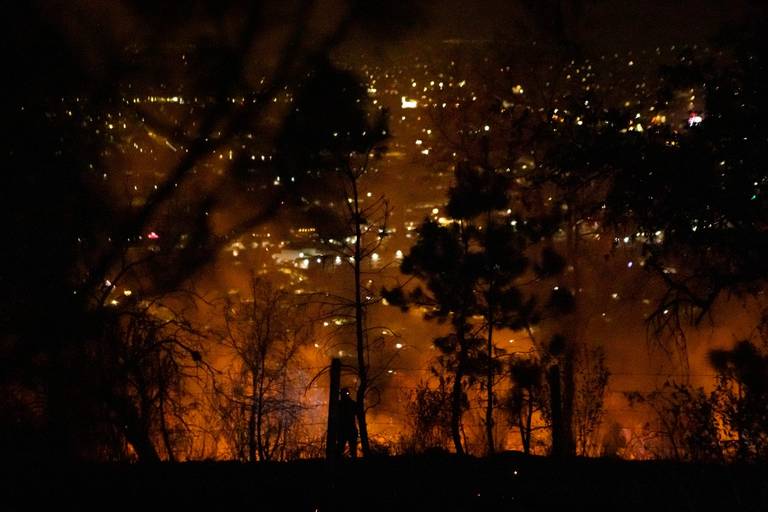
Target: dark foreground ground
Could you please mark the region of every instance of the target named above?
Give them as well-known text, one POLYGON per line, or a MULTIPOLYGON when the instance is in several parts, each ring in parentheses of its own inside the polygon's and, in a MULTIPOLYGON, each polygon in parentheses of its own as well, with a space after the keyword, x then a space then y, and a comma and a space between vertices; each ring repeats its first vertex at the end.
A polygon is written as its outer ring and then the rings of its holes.
POLYGON ((588 459, 561 461, 538 457, 526 458, 516 454, 505 454, 489 459, 461 458, 441 454, 360 460, 343 464, 332 479, 324 462, 315 460, 255 465, 222 462, 143 465, 92 465, 57 467, 2 467, 0 510, 136 510, 147 512, 158 510, 299 510, 303 511, 360 510, 442 510, 569 510, 726 511, 745 510, 768 511, 768 466, 726 466, 588 459))

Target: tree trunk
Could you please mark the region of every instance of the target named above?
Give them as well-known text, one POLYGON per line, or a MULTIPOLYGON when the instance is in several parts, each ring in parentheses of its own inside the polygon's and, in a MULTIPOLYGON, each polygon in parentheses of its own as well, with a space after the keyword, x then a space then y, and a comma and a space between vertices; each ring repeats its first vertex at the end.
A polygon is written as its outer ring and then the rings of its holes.
POLYGON ((462 316, 457 323, 456 333, 457 337, 457 366, 454 377, 451 400, 451 434, 455 450, 457 455, 464 455, 464 451, 461 434, 462 402, 463 393, 462 384, 463 378, 466 368, 466 344, 464 340, 464 319, 462 316))
POLYGON ((367 365, 365 356, 364 309, 362 294, 361 273, 362 256, 361 239, 362 235, 361 226, 361 216, 359 208, 359 197, 356 179, 352 179, 354 210, 354 225, 355 233, 354 254, 353 258, 354 262, 355 311, 356 345, 358 384, 356 395, 358 427, 363 456, 369 456, 371 451, 368 437, 365 401, 368 384, 367 365))
POLYGON ((534 399, 531 392, 529 390, 528 395, 528 404, 526 420, 526 435, 525 454, 528 455, 530 454, 530 449, 532 434, 532 419, 534 408, 534 399))
POLYGON ((154 445, 145 433, 133 432, 128 428, 125 433, 127 441, 133 448, 140 462, 146 463, 147 462, 152 463, 159 462, 160 458, 156 450, 154 445))
POLYGON ((165 397, 164 393, 160 393, 160 422, 162 438, 169 462, 176 462, 175 456, 166 419, 165 402, 165 397))
POLYGON ((464 455, 464 451, 461 438, 461 420, 462 392, 463 368, 463 364, 459 362, 459 367, 456 372, 454 378, 451 401, 451 434, 454 445, 455 451, 457 455, 464 455))
POLYGON ((327 425, 326 448, 326 460, 332 468, 335 467, 335 463, 338 456, 339 432, 339 400, 341 369, 341 362, 339 358, 332 358, 329 373, 329 386, 328 409, 327 425))
MULTIPOLYGON (((575 303, 574 310, 568 315, 565 335, 566 341, 561 379, 562 390, 561 397, 561 405, 562 419, 561 428, 562 454, 573 456, 576 452, 576 445, 573 426, 575 394, 575 367, 576 347, 581 337, 583 314, 580 307, 580 299, 576 297, 575 303)), ((571 209, 568 221, 566 241, 569 253, 567 257, 573 268, 572 284, 575 296, 577 296, 581 287, 580 256, 580 240, 578 220, 575 215, 575 209, 571 209)))
POLYGON ((159 462, 160 458, 147 430, 137 412, 132 404, 123 401, 121 415, 123 419, 124 431, 125 439, 133 448, 140 462, 147 463, 152 463, 159 462))
POLYGON ((566 455, 565 449, 564 430, 563 423, 560 372, 558 365, 554 365, 549 369, 548 378, 550 393, 551 421, 551 433, 552 441, 551 452, 553 456, 561 457, 566 455))
MULTIPOLYGON (((493 383, 494 375, 493 356, 493 337, 495 297, 497 291, 494 279, 490 278, 487 291, 487 303, 486 320, 488 328, 487 341, 487 355, 488 359, 487 364, 486 386, 487 390, 485 418, 485 423, 487 447, 486 451, 487 455, 491 455, 495 452, 493 428, 494 428, 493 410, 494 406, 493 383)), ((486 213, 486 248, 488 247, 489 241, 488 237, 492 223, 492 213, 489 209, 486 213)), ((488 152, 486 147, 485 155, 487 161, 488 152)), ((484 139, 486 143, 488 139, 484 139)))
POLYGON ((530 455, 530 447, 532 430, 531 426, 533 413, 533 398, 530 392, 528 394, 527 407, 523 408, 523 395, 521 391, 520 400, 521 407, 518 416, 518 427, 520 431, 521 442, 523 447, 523 451, 525 455, 530 455))
POLYGON ((562 379, 563 383, 562 392, 562 432, 563 454, 569 456, 575 455, 576 451, 574 431, 573 425, 574 421, 575 373, 575 358, 576 356, 573 342, 568 339, 563 366, 563 372, 562 379))
POLYGON ((266 452, 264 444, 263 431, 264 408, 265 388, 264 384, 265 378, 265 374, 264 353, 260 363, 257 398, 256 423, 256 430, 255 435, 258 454, 260 462, 266 460, 266 452))
POLYGON ((255 369, 251 369, 251 394, 252 392, 248 413, 249 413, 248 422, 247 440, 248 442, 248 462, 256 462, 256 412, 257 406, 256 402, 257 384, 257 378, 255 369))
POLYGON ((487 395, 485 417, 485 422, 487 446, 487 455, 491 455, 495 452, 493 428, 494 427, 493 410, 494 406, 493 385, 494 372, 493 371, 493 325, 492 306, 489 305, 488 331, 487 342, 488 361, 487 376, 487 395))

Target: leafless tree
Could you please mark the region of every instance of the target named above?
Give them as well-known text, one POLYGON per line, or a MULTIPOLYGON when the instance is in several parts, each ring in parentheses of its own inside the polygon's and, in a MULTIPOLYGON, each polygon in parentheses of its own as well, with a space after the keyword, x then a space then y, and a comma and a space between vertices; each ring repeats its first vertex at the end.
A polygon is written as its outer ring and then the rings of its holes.
MULTIPOLYGON (((365 174, 369 171, 371 153, 367 152, 363 155, 351 155, 343 161, 343 196, 344 211, 338 215, 339 227, 335 238, 324 238, 334 260, 350 270, 353 288, 351 296, 339 294, 326 296, 326 315, 339 318, 349 318, 354 328, 354 346, 355 362, 354 373, 357 379, 356 400, 358 409, 357 414, 361 443, 364 455, 369 455, 371 451, 366 418, 366 413, 370 405, 370 392, 375 388, 376 380, 381 376, 380 368, 372 368, 373 358, 380 357, 384 339, 376 333, 382 332, 382 328, 371 324, 369 314, 371 307, 381 302, 380 294, 374 287, 373 279, 381 270, 378 252, 387 235, 387 223, 390 212, 389 203, 383 195, 368 200, 361 189, 365 174)), ((384 332, 392 333, 389 329, 384 328, 384 332)))
POLYGON ((217 386, 216 399, 224 426, 237 457, 249 461, 282 460, 286 458, 303 407, 299 401, 301 386, 293 375, 300 347, 308 342, 311 327, 294 295, 259 277, 252 276, 248 296, 241 299, 227 299, 224 312, 225 327, 221 337, 222 345, 227 349, 229 362, 217 386))
POLYGON ((576 445, 576 453, 583 456, 598 455, 599 441, 598 435, 605 410, 604 406, 605 390, 608 383, 609 373, 605 365, 605 355, 602 347, 593 348, 581 346, 576 359, 575 392, 573 422, 576 445))
POLYGON ((646 425, 646 439, 644 448, 655 457, 689 461, 721 461, 722 453, 715 416, 714 404, 702 389, 666 381, 661 388, 649 393, 634 392, 626 394, 631 406, 646 405, 652 413, 652 419, 646 425))
POLYGON ((378 252, 388 235, 388 222, 391 210, 386 196, 366 192, 364 188, 376 170, 375 166, 386 149, 384 143, 389 138, 386 112, 369 104, 366 90, 354 76, 329 64, 315 73, 298 94, 296 111, 289 116, 283 136, 285 158, 281 164, 292 172, 308 169, 323 169, 321 188, 325 189, 324 200, 307 205, 305 213, 316 227, 318 240, 326 256, 326 263, 332 268, 338 267, 338 285, 351 288, 316 294, 315 303, 322 304, 325 316, 339 322, 340 332, 352 327, 354 331, 354 364, 346 367, 352 368, 356 381, 357 420, 364 456, 371 453, 365 413, 376 399, 370 395, 376 391, 374 383, 380 375, 372 360, 380 355, 383 339, 371 333, 389 329, 372 326, 369 310, 381 300, 373 280, 384 265, 378 252))
POLYGON ((451 376, 434 368, 433 372, 437 375, 437 385, 433 387, 426 381, 420 382, 415 389, 408 394, 407 415, 407 422, 411 428, 410 439, 406 439, 406 450, 420 452, 431 449, 443 449, 447 450, 451 443, 451 376))
POLYGON ((172 308, 172 299, 166 296, 164 301, 139 301, 117 306, 104 312, 105 317, 100 324, 103 332, 86 345, 84 364, 91 368, 82 370, 84 375, 91 375, 99 390, 99 401, 89 402, 102 409, 102 417, 106 428, 115 433, 112 438, 119 443, 112 446, 112 455, 107 454, 109 458, 132 452, 140 461, 176 460, 178 450, 187 440, 189 434, 188 413, 193 406, 189 398, 189 389, 200 377, 200 369, 209 369, 203 360, 202 337, 183 316, 172 308))

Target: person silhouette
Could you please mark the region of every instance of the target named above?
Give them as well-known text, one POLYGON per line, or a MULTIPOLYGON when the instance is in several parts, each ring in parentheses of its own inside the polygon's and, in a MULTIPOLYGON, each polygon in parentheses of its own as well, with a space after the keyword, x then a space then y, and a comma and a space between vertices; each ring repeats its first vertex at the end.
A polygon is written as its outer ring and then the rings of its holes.
POLYGON ((351 397, 349 389, 345 387, 341 389, 339 407, 339 431, 338 450, 339 458, 343 457, 346 446, 349 445, 349 453, 351 458, 355 460, 357 453, 357 445, 358 433, 356 425, 356 414, 357 404, 351 397))

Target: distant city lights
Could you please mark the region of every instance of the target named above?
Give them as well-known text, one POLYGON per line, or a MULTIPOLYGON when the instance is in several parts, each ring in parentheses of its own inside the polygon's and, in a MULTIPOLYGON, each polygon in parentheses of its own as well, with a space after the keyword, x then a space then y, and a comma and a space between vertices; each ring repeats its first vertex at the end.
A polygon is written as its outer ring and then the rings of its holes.
POLYGON ((702 116, 698 114, 695 112, 691 112, 688 119, 688 123, 689 127, 691 127, 699 125, 703 120, 702 116))
POLYGON ((404 109, 413 109, 417 108, 418 104, 418 101, 414 99, 408 99, 407 97, 403 96, 401 98, 401 108, 404 109))

